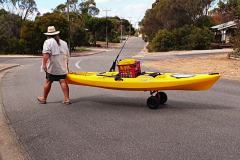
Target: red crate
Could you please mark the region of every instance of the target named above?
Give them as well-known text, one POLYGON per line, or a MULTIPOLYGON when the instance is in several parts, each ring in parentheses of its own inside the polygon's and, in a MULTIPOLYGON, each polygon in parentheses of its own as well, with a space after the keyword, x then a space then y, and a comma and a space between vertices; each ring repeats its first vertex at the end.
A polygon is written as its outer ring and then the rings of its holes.
POLYGON ((118 65, 119 73, 122 78, 134 78, 140 75, 141 73, 140 61, 136 61, 136 63, 132 64, 122 65, 118 65))

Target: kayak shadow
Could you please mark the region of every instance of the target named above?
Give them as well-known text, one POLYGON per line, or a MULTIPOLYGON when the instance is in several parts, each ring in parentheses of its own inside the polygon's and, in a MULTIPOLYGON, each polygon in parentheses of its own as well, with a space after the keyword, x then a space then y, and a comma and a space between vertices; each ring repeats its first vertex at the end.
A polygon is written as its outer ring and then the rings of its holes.
POLYGON ((182 110, 225 110, 236 109, 236 108, 228 106, 221 105, 215 104, 200 103, 188 102, 179 101, 169 100, 167 104, 167 108, 169 109, 182 110))
MULTIPOLYGON (((77 106, 81 106, 79 104, 83 103, 87 103, 91 104, 92 103, 97 106, 102 107, 107 107, 111 106, 118 107, 140 108, 148 108, 147 104, 146 103, 148 97, 126 97, 103 95, 97 95, 93 96, 85 97, 74 99, 72 99, 73 104, 77 106)), ((228 106, 213 104, 196 103, 192 102, 188 102, 169 100, 166 104, 162 105, 160 105, 159 109, 162 110, 189 110, 223 110, 236 109, 236 108, 228 106)))
POLYGON ((148 98, 142 97, 127 97, 111 96, 101 95, 97 95, 95 96, 83 97, 75 99, 72 99, 73 104, 89 103, 93 103, 96 105, 100 104, 99 105, 100 107, 105 106, 123 107, 132 107, 141 108, 146 107, 146 99, 148 98))

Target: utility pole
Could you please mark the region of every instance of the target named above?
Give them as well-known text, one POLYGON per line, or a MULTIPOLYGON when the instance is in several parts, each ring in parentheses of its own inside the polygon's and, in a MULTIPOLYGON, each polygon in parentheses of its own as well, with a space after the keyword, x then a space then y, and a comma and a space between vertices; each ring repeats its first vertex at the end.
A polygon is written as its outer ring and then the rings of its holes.
POLYGON ((121 42, 120 40, 121 44, 123 40, 123 30, 122 17, 121 20, 121 42))
POLYGON ((71 56, 71 43, 70 45, 71 41, 71 31, 70 26, 71 28, 70 24, 70 20, 69 9, 70 11, 69 6, 70 5, 69 2, 71 0, 67 0, 67 13, 68 27, 68 45, 70 54, 71 56))
POLYGON ((133 17, 128 17, 129 19, 129 38, 131 35, 131 18, 133 17))
POLYGON ((105 9, 107 10, 102 10, 106 12, 106 46, 108 49, 108 12, 112 11, 110 10, 109 10, 105 9))

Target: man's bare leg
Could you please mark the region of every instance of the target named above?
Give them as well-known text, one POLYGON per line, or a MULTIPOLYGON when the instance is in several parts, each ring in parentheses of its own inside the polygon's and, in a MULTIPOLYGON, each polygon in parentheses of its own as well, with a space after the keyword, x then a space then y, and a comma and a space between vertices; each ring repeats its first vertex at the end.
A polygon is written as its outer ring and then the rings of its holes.
POLYGON ((45 101, 45 104, 49 93, 51 89, 52 83, 52 81, 46 80, 44 86, 44 88, 43 97, 38 97, 39 102, 42 103, 40 102, 44 103, 45 101))
POLYGON ((67 83, 66 80, 60 80, 59 82, 63 92, 64 96, 64 102, 70 102, 69 93, 69 88, 67 83))

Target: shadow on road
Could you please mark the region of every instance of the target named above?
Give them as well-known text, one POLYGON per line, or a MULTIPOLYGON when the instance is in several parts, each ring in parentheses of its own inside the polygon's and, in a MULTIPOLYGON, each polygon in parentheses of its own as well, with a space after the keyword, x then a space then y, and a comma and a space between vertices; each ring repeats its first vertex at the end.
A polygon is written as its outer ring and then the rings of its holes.
POLYGON ((111 106, 116 107, 126 107, 137 108, 141 108, 145 107, 145 103, 143 103, 145 100, 145 98, 141 98, 125 97, 113 97, 104 95, 101 95, 97 96, 93 96, 85 97, 74 99, 72 99, 73 104, 76 104, 80 102, 91 102, 103 104, 101 107, 107 107, 111 106))
MULTIPOLYGON (((117 107, 136 108, 145 108, 147 107, 146 104, 147 97, 145 98, 138 97, 140 98, 132 97, 117 97, 105 96, 107 95, 101 96, 102 95, 98 96, 93 96, 85 97, 74 99, 72 101, 74 106, 81 106, 82 108, 82 105, 77 105, 78 103, 83 102, 92 102, 100 104, 102 104, 103 105, 98 105, 98 107, 105 107, 109 108, 109 106, 119 108, 117 107)), ((179 101, 169 100, 167 104, 162 106, 160 109, 160 110, 164 110, 168 109, 175 110, 226 110, 235 109, 237 108, 220 105, 216 105, 201 103, 185 102, 179 101)))
POLYGON ((184 102, 180 101, 174 101, 170 100, 168 103, 167 107, 168 109, 183 110, 226 110, 235 109, 234 107, 230 107, 222 105, 218 105, 206 104, 204 102, 202 103, 184 102))

